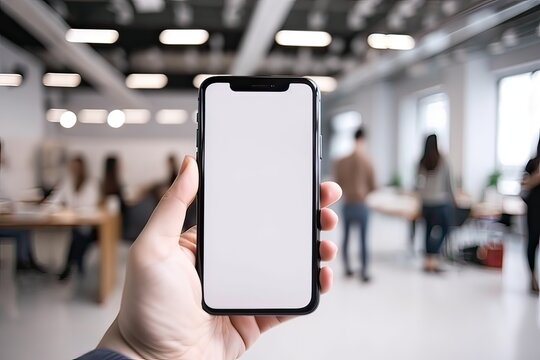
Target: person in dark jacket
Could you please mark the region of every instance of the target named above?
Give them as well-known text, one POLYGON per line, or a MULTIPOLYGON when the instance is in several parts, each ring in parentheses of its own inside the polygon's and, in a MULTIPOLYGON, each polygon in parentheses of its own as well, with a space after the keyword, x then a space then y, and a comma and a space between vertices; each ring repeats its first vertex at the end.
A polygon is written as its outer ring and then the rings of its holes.
POLYGON ((530 159, 526 166, 522 186, 523 187, 524 199, 527 205, 527 227, 528 233, 527 258, 531 276, 531 291, 538 296, 539 288, 538 279, 536 275, 536 252, 539 244, 540 234, 540 138, 539 140, 535 158, 530 159))

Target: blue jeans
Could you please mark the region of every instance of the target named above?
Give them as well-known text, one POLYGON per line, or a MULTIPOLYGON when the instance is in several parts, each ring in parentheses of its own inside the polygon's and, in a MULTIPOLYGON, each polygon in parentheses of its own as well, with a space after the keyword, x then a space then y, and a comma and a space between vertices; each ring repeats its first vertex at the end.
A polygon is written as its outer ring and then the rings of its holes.
POLYGON ((423 217, 425 220, 426 227, 425 242, 426 255, 434 255, 439 254, 442 245, 449 231, 451 212, 451 206, 448 204, 442 204, 440 205, 423 205, 423 217), (432 234, 434 226, 439 226, 441 230, 439 236, 433 237, 432 234))
POLYGON ((347 271, 350 271, 350 266, 349 261, 348 250, 349 234, 351 225, 358 224, 360 228, 360 239, 359 256, 361 264, 361 275, 367 275, 368 261, 367 236, 367 228, 369 215, 369 211, 367 207, 364 203, 346 203, 343 208, 344 228, 343 247, 342 252, 345 265, 347 271))
POLYGON ((16 251, 16 258, 17 262, 28 263, 30 262, 32 257, 31 240, 31 232, 28 230, 6 229, 0 229, 0 238, 11 238, 15 239, 16 251))

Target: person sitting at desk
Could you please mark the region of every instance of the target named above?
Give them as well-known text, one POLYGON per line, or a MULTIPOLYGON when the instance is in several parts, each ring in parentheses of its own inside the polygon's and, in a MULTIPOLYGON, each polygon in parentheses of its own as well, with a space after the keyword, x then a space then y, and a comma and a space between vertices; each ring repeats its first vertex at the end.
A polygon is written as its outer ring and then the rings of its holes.
MULTIPOLYGON (((88 177, 86 163, 82 156, 76 156, 70 161, 69 168, 69 175, 51 195, 47 200, 49 203, 63 206, 70 210, 82 212, 96 210, 99 202, 99 192, 96 183, 88 177)), ((59 277, 60 281, 68 279, 71 274, 72 265, 76 264, 80 273, 84 273, 84 256, 90 243, 96 239, 96 229, 88 226, 79 226, 73 228, 71 234, 71 241, 64 268, 59 277)))
MULTIPOLYGON (((31 236, 32 235, 31 231, 22 229, 0 229, 0 238, 11 238, 15 239, 16 255, 16 272, 31 270, 41 273, 46 273, 46 270, 36 262, 32 249, 31 236)), ((13 203, 12 199, 8 194, 6 188, 2 182, 3 178, 0 170, 0 203, 2 203, 2 208, 0 212, 7 212, 9 213, 13 211, 13 203)), ((0 169, 2 164, 2 143, 0 139, 0 169)))

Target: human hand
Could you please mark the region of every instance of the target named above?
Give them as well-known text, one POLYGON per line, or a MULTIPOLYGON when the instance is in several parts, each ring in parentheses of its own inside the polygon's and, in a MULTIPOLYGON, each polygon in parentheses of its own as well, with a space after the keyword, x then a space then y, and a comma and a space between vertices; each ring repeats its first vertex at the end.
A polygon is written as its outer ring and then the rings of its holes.
MULTIPOLYGON (((188 205, 194 200, 198 187, 198 169, 194 159, 185 157, 179 176, 160 202, 146 226, 129 251, 126 280, 119 314, 97 347, 110 349, 131 358, 158 359, 235 359, 241 356, 258 338, 262 333, 290 318, 286 316, 213 316, 205 312, 201 307, 202 293, 201 284, 195 265, 197 240, 195 227, 181 234, 182 225, 188 205)), ((322 230, 332 230, 337 225, 337 214, 327 207, 341 198, 341 188, 334 182, 321 183, 321 203, 320 222, 322 230)), ((320 241, 320 260, 329 261, 334 259, 338 248, 330 241, 320 241)), ((329 291, 332 284, 332 270, 328 267, 322 267, 319 280, 322 294, 329 291)))

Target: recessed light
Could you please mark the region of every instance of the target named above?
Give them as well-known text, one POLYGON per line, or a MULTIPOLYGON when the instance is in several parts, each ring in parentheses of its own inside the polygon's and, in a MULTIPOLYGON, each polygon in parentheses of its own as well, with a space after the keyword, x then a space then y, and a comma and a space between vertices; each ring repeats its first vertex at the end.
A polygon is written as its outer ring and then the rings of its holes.
POLYGON ((143 109, 123 109, 123 111, 125 115, 125 123, 128 124, 143 124, 147 123, 150 119, 151 115, 149 110, 143 109))
POLYGON ((69 29, 66 33, 65 38, 68 42, 77 43, 87 43, 106 44, 110 44, 115 43, 118 39, 119 35, 116 30, 106 29, 69 29))
POLYGON ((275 36, 275 41, 279 44, 285 46, 317 47, 325 47, 329 45, 332 41, 332 37, 329 33, 322 31, 302 31, 284 30, 280 30, 275 36))
POLYGON ((388 34, 374 33, 369 35, 367 39, 369 46, 375 49, 407 50, 412 50, 415 46, 415 41, 410 35, 396 34, 388 34))
POLYGON ((60 115, 60 119, 59 121, 61 126, 65 128, 71 128, 76 125, 77 120, 77 116, 71 111, 65 111, 60 115))
POLYGON ((60 120, 61 115, 68 110, 63 108, 52 108, 46 111, 46 120, 50 122, 59 122, 60 120))
POLYGON ((126 118, 126 117, 123 111, 119 110, 112 110, 107 117, 107 122, 110 127, 115 128, 119 128, 124 125, 126 118))
POLYGON ((305 76, 305 78, 308 78, 314 81, 318 86, 321 92, 330 92, 334 91, 337 87, 337 81, 335 78, 327 76, 305 76))
POLYGON ((167 45, 199 45, 203 44, 208 40, 209 36, 208 31, 201 29, 168 29, 162 31, 159 36, 160 42, 167 45))
POLYGON ((107 116, 107 110, 103 109, 84 109, 79 112, 78 116, 80 123, 95 124, 100 124, 105 123, 107 116))
POLYGON ((81 76, 76 73, 45 73, 42 80, 44 86, 53 87, 78 87, 81 81, 81 76))
POLYGON ((186 111, 181 109, 162 109, 157 112, 156 117, 156 121, 161 124, 181 124, 186 122, 188 115, 186 111))
POLYGON ((22 83, 23 78, 21 74, 11 73, 1 73, 0 76, 0 86, 13 87, 17 87, 21 85, 22 83))
POLYGON ((167 76, 163 74, 131 74, 127 76, 125 82, 127 87, 134 89, 160 89, 166 86, 168 82, 167 76))

